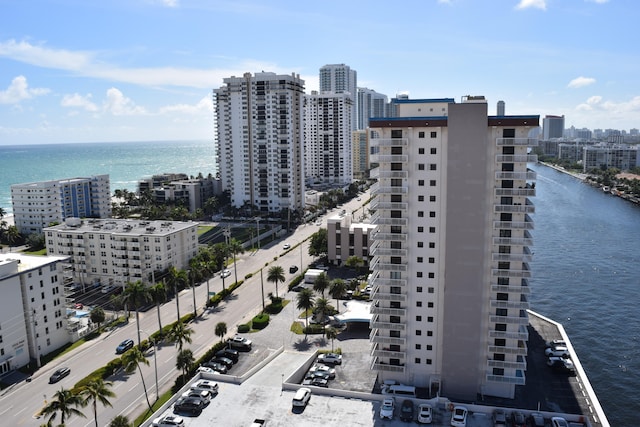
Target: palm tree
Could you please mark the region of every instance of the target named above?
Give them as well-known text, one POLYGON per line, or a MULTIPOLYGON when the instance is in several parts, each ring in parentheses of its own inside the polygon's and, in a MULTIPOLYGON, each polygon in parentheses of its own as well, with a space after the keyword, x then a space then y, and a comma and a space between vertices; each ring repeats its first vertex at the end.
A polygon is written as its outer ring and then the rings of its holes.
POLYGON ((344 295, 346 291, 346 282, 342 279, 337 278, 332 281, 330 285, 329 292, 332 298, 336 299, 336 306, 339 314, 339 301, 344 295))
POLYGON ((15 225, 11 225, 6 229, 5 233, 5 237, 9 245, 10 250, 13 243, 17 242, 21 237, 21 235, 18 229, 15 225))
POLYGON ((47 425, 51 425, 52 421, 56 419, 57 412, 61 412, 61 420, 60 425, 64 426, 66 418, 72 415, 77 415, 86 418, 86 417, 77 407, 84 407, 84 401, 81 396, 67 389, 62 388, 53 395, 53 400, 46 406, 42 410, 42 415, 46 416, 50 415, 47 421, 47 425))
POLYGON ((195 359, 191 350, 189 349, 184 349, 179 352, 177 356, 176 363, 176 368, 182 371, 183 380, 186 380, 186 372, 190 370, 193 366, 195 362, 195 359))
POLYGON ((95 422, 95 426, 98 427, 97 410, 97 403, 99 402, 104 406, 112 407, 112 405, 108 398, 111 398, 116 396, 114 392, 110 389, 113 383, 108 381, 105 382, 102 378, 98 378, 86 384, 87 385, 81 390, 81 395, 87 402, 92 404, 95 422))
POLYGON ((167 279, 169 287, 173 289, 175 294, 177 311, 177 318, 179 322, 180 320, 179 294, 180 287, 187 283, 186 271, 182 270, 177 270, 174 266, 170 266, 168 271, 169 273, 167 279))
POLYGON ((319 292, 322 294, 322 298, 324 298, 324 294, 325 290, 329 287, 330 282, 325 272, 319 274, 314 281, 313 287, 314 291, 319 292))
POLYGON ((141 341, 140 337, 139 316, 139 308, 142 306, 149 300, 150 296, 149 290, 140 280, 135 282, 128 282, 123 293, 123 298, 127 306, 133 306, 136 317, 136 323, 138 342, 139 346, 141 341))
POLYGON ((162 331, 162 327, 160 309, 160 305, 166 302, 167 293, 167 289, 163 281, 160 281, 148 288, 151 300, 155 303, 157 311, 158 323, 159 327, 159 331, 162 331))
POLYGON ((121 357, 123 368, 127 374, 131 374, 137 368, 140 374, 147 403, 150 411, 153 412, 152 407, 150 403, 147 390, 146 385, 140 364, 141 363, 149 366, 150 364, 138 346, 133 348, 124 353, 125 354, 121 357))
POLYGON ((305 311, 305 319, 306 323, 305 334, 306 336, 306 331, 308 327, 308 320, 307 311, 314 306, 314 301, 313 294, 311 290, 306 288, 298 293, 297 299, 297 303, 296 308, 305 311))
POLYGON ((191 343, 192 341, 191 334, 195 331, 183 323, 184 322, 179 321, 172 327, 170 331, 168 336, 169 340, 175 343, 180 351, 182 351, 184 343, 191 343))
POLYGON ((271 282, 275 282, 276 288, 276 298, 279 298, 278 293, 278 282, 284 282, 286 278, 285 279, 284 269, 280 266, 271 266, 268 271, 267 281, 271 282))
POLYGON ((119 415, 115 417, 114 417, 108 426, 109 427, 131 427, 131 426, 127 417, 125 416, 119 415))
POLYGON ((332 348, 331 352, 333 353, 334 349, 334 339, 337 338, 338 332, 336 328, 332 327, 331 327, 327 329, 326 330, 326 335, 327 339, 330 339, 332 344, 332 348))
POLYGON ((225 322, 220 322, 216 324, 215 329, 215 335, 219 337, 220 337, 222 343, 222 341, 224 336, 226 335, 227 331, 227 326, 225 322))
POLYGON ((320 323, 322 324, 324 323, 325 313, 328 311, 329 307, 329 301, 324 298, 318 298, 315 302, 315 310, 320 316, 320 323))
POLYGON ((242 245, 237 239, 233 238, 232 237, 229 241, 228 246, 229 251, 231 251, 233 255, 234 269, 235 279, 235 283, 238 283, 237 273, 236 260, 236 254, 239 253, 241 254, 244 253, 244 249, 242 245))

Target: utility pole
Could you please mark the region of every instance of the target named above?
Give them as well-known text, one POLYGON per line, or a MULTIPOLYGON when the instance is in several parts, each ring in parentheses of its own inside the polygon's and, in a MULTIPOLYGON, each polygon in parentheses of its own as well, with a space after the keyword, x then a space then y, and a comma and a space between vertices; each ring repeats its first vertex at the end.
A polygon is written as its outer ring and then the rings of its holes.
POLYGON ((262 297, 263 313, 265 310, 265 304, 264 289, 263 272, 263 268, 260 269, 261 275, 261 281, 262 297))
POLYGON ((258 217, 256 217, 257 229, 257 247, 259 251, 260 249, 260 231, 259 224, 260 218, 258 217))

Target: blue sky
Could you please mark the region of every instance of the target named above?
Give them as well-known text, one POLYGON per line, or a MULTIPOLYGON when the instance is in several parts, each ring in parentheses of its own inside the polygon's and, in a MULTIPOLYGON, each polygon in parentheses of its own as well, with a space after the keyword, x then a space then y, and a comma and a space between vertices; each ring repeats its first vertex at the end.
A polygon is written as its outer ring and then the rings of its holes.
POLYGON ((345 63, 358 72, 358 85, 391 96, 407 92, 412 99, 485 95, 494 115, 496 101, 505 100, 507 114, 566 115, 565 126, 626 129, 640 127, 640 49, 637 29, 640 7, 638 0, 345 0, 304 1, 274 0, 0 0, 0 144, 15 144, 192 139, 214 139, 211 89, 221 86, 223 78, 262 71, 300 75, 306 82, 306 93, 318 88, 318 69, 325 64, 345 63))

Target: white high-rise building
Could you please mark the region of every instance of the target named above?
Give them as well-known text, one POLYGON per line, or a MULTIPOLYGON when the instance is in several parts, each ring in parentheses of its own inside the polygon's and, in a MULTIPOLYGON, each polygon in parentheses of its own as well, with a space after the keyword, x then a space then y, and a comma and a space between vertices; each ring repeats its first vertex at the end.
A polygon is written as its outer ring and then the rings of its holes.
POLYGON ((342 64, 329 64, 320 68, 319 79, 319 89, 321 94, 330 92, 337 93, 348 93, 351 97, 352 101, 352 105, 350 129, 352 131, 357 129, 357 72, 351 69, 348 65, 342 64))
POLYGON ((95 176, 18 184, 11 185, 11 192, 13 211, 15 224, 21 234, 41 233, 43 228, 54 222, 61 223, 67 218, 109 218, 111 214, 111 203, 109 175, 99 175, 95 176))
POLYGON ((378 228, 369 236, 372 240, 370 265, 373 303, 370 340, 372 345, 372 369, 378 371, 380 381, 391 380, 429 389, 432 397, 438 393, 453 399, 475 400, 479 394, 513 398, 516 385, 525 383, 528 331, 528 303, 533 220, 534 207, 530 200, 535 194, 535 173, 527 168, 527 162, 536 162, 536 156, 528 154, 528 149, 537 145, 537 140, 528 138, 529 131, 538 126, 539 116, 489 116, 485 97, 465 97, 460 104, 451 99, 395 101, 397 117, 370 120, 373 138, 369 142, 376 152, 370 159, 380 165, 370 173, 379 180, 372 190, 375 197, 369 208, 376 211, 371 220, 378 228))
POLYGON ((385 111, 388 100, 387 96, 376 92, 376 91, 366 88, 357 88, 357 106, 358 110, 357 119, 357 126, 359 130, 366 129, 368 125, 369 118, 374 117, 386 117, 385 111))
POLYGON ((217 123, 217 157, 223 191, 229 191, 232 204, 238 208, 248 203, 263 212, 278 212, 284 209, 298 210, 304 207, 303 99, 304 95, 304 81, 297 75, 278 75, 267 71, 253 75, 245 73, 243 77, 224 78, 224 86, 214 90, 214 100, 217 123))
POLYGON ((564 116, 558 116, 546 115, 543 120, 543 139, 548 140, 552 138, 562 138, 564 134, 564 116))
POLYGON ((352 107, 352 97, 346 93, 336 93, 330 92, 319 94, 314 90, 311 95, 305 95, 304 111, 305 119, 304 129, 305 153, 305 175, 307 180, 310 184, 349 185, 353 179, 353 170, 351 136, 350 128, 352 107))
POLYGON ((100 286, 106 291, 118 287, 124 288, 128 282, 140 281, 145 284, 151 283, 155 274, 165 271, 172 266, 179 270, 188 268, 190 261, 198 252, 197 222, 163 221, 149 221, 122 219, 114 219, 108 220, 92 219, 84 221, 77 218, 70 218, 62 224, 44 229, 48 255, 69 256, 69 268, 72 272, 75 287, 100 286))
POLYGON ((39 363, 40 357, 48 354, 71 342, 71 336, 67 329, 67 311, 65 305, 64 288, 66 284, 62 264, 68 261, 66 256, 33 256, 16 253, 0 254, 0 292, 2 296, 0 303, 0 376, 22 367, 33 361, 39 363))

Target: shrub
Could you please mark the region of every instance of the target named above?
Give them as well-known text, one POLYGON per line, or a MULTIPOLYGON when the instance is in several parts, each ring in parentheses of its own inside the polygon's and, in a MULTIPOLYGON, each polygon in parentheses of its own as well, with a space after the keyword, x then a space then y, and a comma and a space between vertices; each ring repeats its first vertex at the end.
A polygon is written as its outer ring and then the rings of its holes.
POLYGON ((265 307, 265 311, 270 314, 276 314, 283 310, 283 306, 282 301, 277 301, 279 302, 274 302, 270 304, 265 307))
POLYGON ((237 330, 238 328, 238 333, 245 333, 250 331, 251 327, 249 324, 240 324, 242 325, 238 325, 237 330))
POLYGON ((288 289, 289 291, 296 286, 300 284, 304 278, 304 276, 305 275, 301 274, 292 279, 288 286, 288 289))
POLYGON ((324 329, 323 325, 315 324, 313 324, 306 327, 303 330, 305 334, 323 334, 324 330, 324 329))
POLYGON ((263 329, 268 325, 269 321, 269 315, 266 313, 261 313, 253 318, 252 321, 252 325, 254 329, 263 329))

